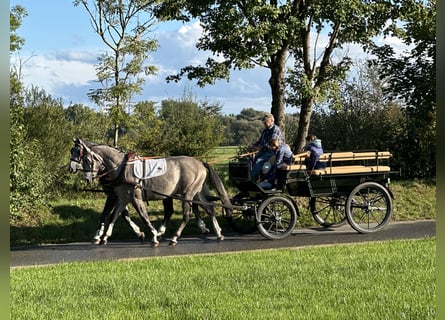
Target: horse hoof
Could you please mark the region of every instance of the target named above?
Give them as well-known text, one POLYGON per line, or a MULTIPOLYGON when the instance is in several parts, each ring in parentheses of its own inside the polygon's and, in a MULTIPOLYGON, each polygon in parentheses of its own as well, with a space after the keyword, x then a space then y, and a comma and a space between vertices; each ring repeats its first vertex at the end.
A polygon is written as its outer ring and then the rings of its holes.
POLYGON ((100 239, 94 239, 90 242, 92 242, 92 244, 99 245, 100 243, 100 239))
POLYGON ((176 246, 177 245, 177 241, 171 240, 169 244, 171 246, 176 246))
POLYGON ((108 241, 103 239, 101 240, 100 241, 100 245, 107 245, 108 243, 108 241))
POLYGON ((143 243, 145 239, 145 236, 144 232, 141 232, 138 238, 139 238, 140 242, 143 243))
POLYGON ((152 242, 151 244, 152 248, 155 248, 159 246, 159 242, 152 242))
POLYGON ((217 241, 220 242, 224 240, 224 236, 221 236, 217 238, 217 241))

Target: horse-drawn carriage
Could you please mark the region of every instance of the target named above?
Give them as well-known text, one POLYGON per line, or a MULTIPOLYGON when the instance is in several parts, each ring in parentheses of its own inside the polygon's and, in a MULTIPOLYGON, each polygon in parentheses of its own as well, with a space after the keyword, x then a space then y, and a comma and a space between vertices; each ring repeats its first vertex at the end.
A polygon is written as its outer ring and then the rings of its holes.
POLYGON ((390 175, 395 173, 386 163, 391 156, 390 152, 369 151, 371 152, 333 152, 323 154, 318 161, 326 162, 326 169, 309 170, 304 164, 305 153, 294 155, 295 163, 285 168, 277 170, 277 188, 270 190, 264 190, 250 180, 251 155, 238 157, 229 163, 229 179, 240 192, 230 201, 240 209, 234 211, 229 221, 232 227, 241 232, 250 232, 257 228, 262 235, 269 239, 279 239, 288 236, 293 230, 300 215, 296 201, 296 197, 304 197, 309 198, 309 207, 315 221, 324 227, 336 227, 348 222, 352 228, 361 233, 375 232, 383 228, 388 222, 392 215, 392 203, 393 195, 389 188, 390 175))
MULTIPOLYGON (((393 196, 389 188, 390 175, 394 173, 385 163, 392 155, 388 152, 336 152, 323 154, 319 160, 327 163, 325 169, 309 170, 303 164, 306 154, 296 154, 294 164, 277 171, 277 188, 266 191, 250 180, 251 158, 239 155, 235 161, 229 162, 229 178, 239 191, 233 198, 229 198, 222 181, 211 166, 196 159, 188 157, 166 157, 159 162, 129 155, 110 146, 96 144, 75 139, 75 146, 71 149, 70 172, 83 171, 85 179, 89 181, 99 177, 113 186, 116 200, 107 229, 104 224, 105 216, 110 213, 104 208, 99 229, 94 239, 94 243, 106 243, 111 234, 118 215, 131 203, 153 235, 152 244, 159 245, 158 239, 164 232, 173 210, 171 202, 165 209, 164 220, 159 230, 155 229, 149 220, 144 201, 181 199, 183 210, 183 218, 177 231, 171 240, 171 244, 176 244, 193 211, 200 222, 199 206, 211 216, 215 232, 219 241, 224 239, 215 216, 214 208, 216 199, 220 200, 229 224, 237 231, 248 232, 258 229, 261 234, 269 239, 280 239, 289 235, 293 230, 300 215, 295 197, 309 197, 310 210, 315 220, 324 227, 334 227, 348 222, 357 232, 366 233, 378 231, 386 225, 392 216, 392 202, 393 196), (206 180, 213 185, 218 194, 216 198, 209 193, 206 180), (156 172, 154 176, 139 175, 144 171, 156 172)), ((143 234, 130 218, 125 217, 139 238, 143 234)), ((201 230, 208 230, 200 224, 201 230)))

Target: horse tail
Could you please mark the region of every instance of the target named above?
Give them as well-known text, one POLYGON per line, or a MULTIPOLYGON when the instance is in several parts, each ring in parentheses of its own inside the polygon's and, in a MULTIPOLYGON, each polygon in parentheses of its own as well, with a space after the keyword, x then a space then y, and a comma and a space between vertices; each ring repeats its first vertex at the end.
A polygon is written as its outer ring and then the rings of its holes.
POLYGON ((224 206, 225 212, 226 210, 227 217, 231 217, 232 215, 232 208, 231 210, 232 205, 227 192, 221 179, 217 173, 214 168, 213 168, 207 163, 202 162, 207 169, 209 173, 209 176, 210 182, 215 188, 218 194, 218 195, 224 206))

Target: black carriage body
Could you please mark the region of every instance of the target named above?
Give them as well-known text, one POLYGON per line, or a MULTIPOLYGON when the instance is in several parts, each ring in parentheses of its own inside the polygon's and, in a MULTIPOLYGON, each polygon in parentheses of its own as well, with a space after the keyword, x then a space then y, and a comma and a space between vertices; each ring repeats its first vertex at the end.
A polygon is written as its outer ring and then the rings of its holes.
POLYGON ((240 192, 233 200, 237 205, 246 206, 247 210, 241 212, 241 217, 240 221, 254 223, 265 237, 271 239, 278 239, 286 236, 291 233, 299 213, 294 197, 306 197, 310 199, 309 204, 311 212, 315 221, 324 227, 336 227, 342 225, 347 221, 353 229, 361 233, 375 232, 383 228, 392 217, 392 203, 393 195, 389 188, 390 176, 399 172, 390 170, 389 166, 382 165, 381 161, 389 159, 392 155, 386 151, 382 152, 376 151, 368 152, 340 152, 324 154, 324 161, 328 164, 326 169, 307 170, 302 161, 303 155, 295 155, 296 163, 283 170, 277 170, 277 186, 271 190, 264 190, 250 179, 251 165, 251 159, 246 158, 235 161, 229 163, 229 178, 232 183, 240 192))
POLYGON ((315 175, 311 175, 305 171, 295 171, 283 172, 280 174, 285 175, 284 184, 289 195, 296 197, 315 197, 337 195, 348 195, 354 187, 367 181, 373 181, 378 183, 387 188, 389 188, 389 176, 391 172, 383 173, 378 172, 372 173, 337 174, 315 175))

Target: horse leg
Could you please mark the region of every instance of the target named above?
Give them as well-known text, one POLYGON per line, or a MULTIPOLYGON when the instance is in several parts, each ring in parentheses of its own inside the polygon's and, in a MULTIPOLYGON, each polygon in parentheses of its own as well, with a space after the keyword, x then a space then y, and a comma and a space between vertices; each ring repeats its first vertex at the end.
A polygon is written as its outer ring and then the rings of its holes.
POLYGON ((106 216, 110 214, 116 203, 118 199, 112 188, 105 186, 103 186, 105 194, 106 192, 107 197, 104 208, 101 214, 100 219, 100 223, 95 235, 92 240, 93 245, 94 244, 100 244, 101 240, 102 235, 103 236, 105 229, 105 220, 106 216))
POLYGON ((127 222, 137 236, 141 242, 143 242, 145 238, 145 234, 140 229, 131 219, 129 215, 128 210, 126 207, 121 213, 126 222, 127 222))
POLYGON ((136 210, 140 216, 146 226, 149 228, 153 235, 152 244, 153 248, 159 245, 159 242, 157 238, 158 237, 158 233, 149 220, 149 219, 143 199, 141 187, 135 187, 133 191, 132 202, 133 205, 136 210))
MULTIPOLYGON (((213 223, 214 230, 217 236, 217 241, 221 241, 224 240, 224 236, 222 234, 222 230, 218 223, 217 219, 216 219, 214 207, 210 205, 202 205, 203 209, 208 213, 212 220, 212 225, 213 223)), ((201 202, 205 202, 206 201, 205 197, 206 199, 205 195, 201 194, 199 194, 200 200, 201 202)))
POLYGON ((199 228, 203 234, 208 234, 210 231, 206 226, 204 221, 202 220, 201 215, 199 209, 199 205, 194 203, 192 205, 192 210, 195 215, 196 220, 199 228))
POLYGON ((110 217, 110 221, 108 225, 106 233, 103 235, 101 241, 100 239, 100 244, 104 245, 108 243, 108 238, 111 237, 115 222, 120 214, 126 206, 126 203, 119 199, 118 200, 114 209, 112 212, 110 217))
POLYGON ((164 218, 158 232, 158 236, 161 236, 165 234, 167 224, 168 224, 174 211, 173 203, 173 199, 171 198, 167 198, 163 200, 164 212, 164 218))
MULTIPOLYGON (((200 210, 199 212, 199 207, 200 206, 195 203, 192 204, 192 209, 195 215, 197 222, 198 226, 203 234, 207 234, 211 232, 210 231, 206 226, 204 222, 201 217, 200 210)), ((211 193, 209 188, 207 184, 204 184, 201 191, 195 197, 196 200, 204 203, 207 202, 207 196, 211 196, 211 193)), ((207 213, 208 211, 205 204, 201 204, 201 206, 207 213)))
POLYGON ((192 208, 191 201, 186 200, 182 202, 183 212, 183 217, 181 223, 176 232, 174 236, 170 241, 170 245, 176 245, 179 237, 181 236, 183 230, 187 224, 190 219, 191 211, 192 213, 192 208))

